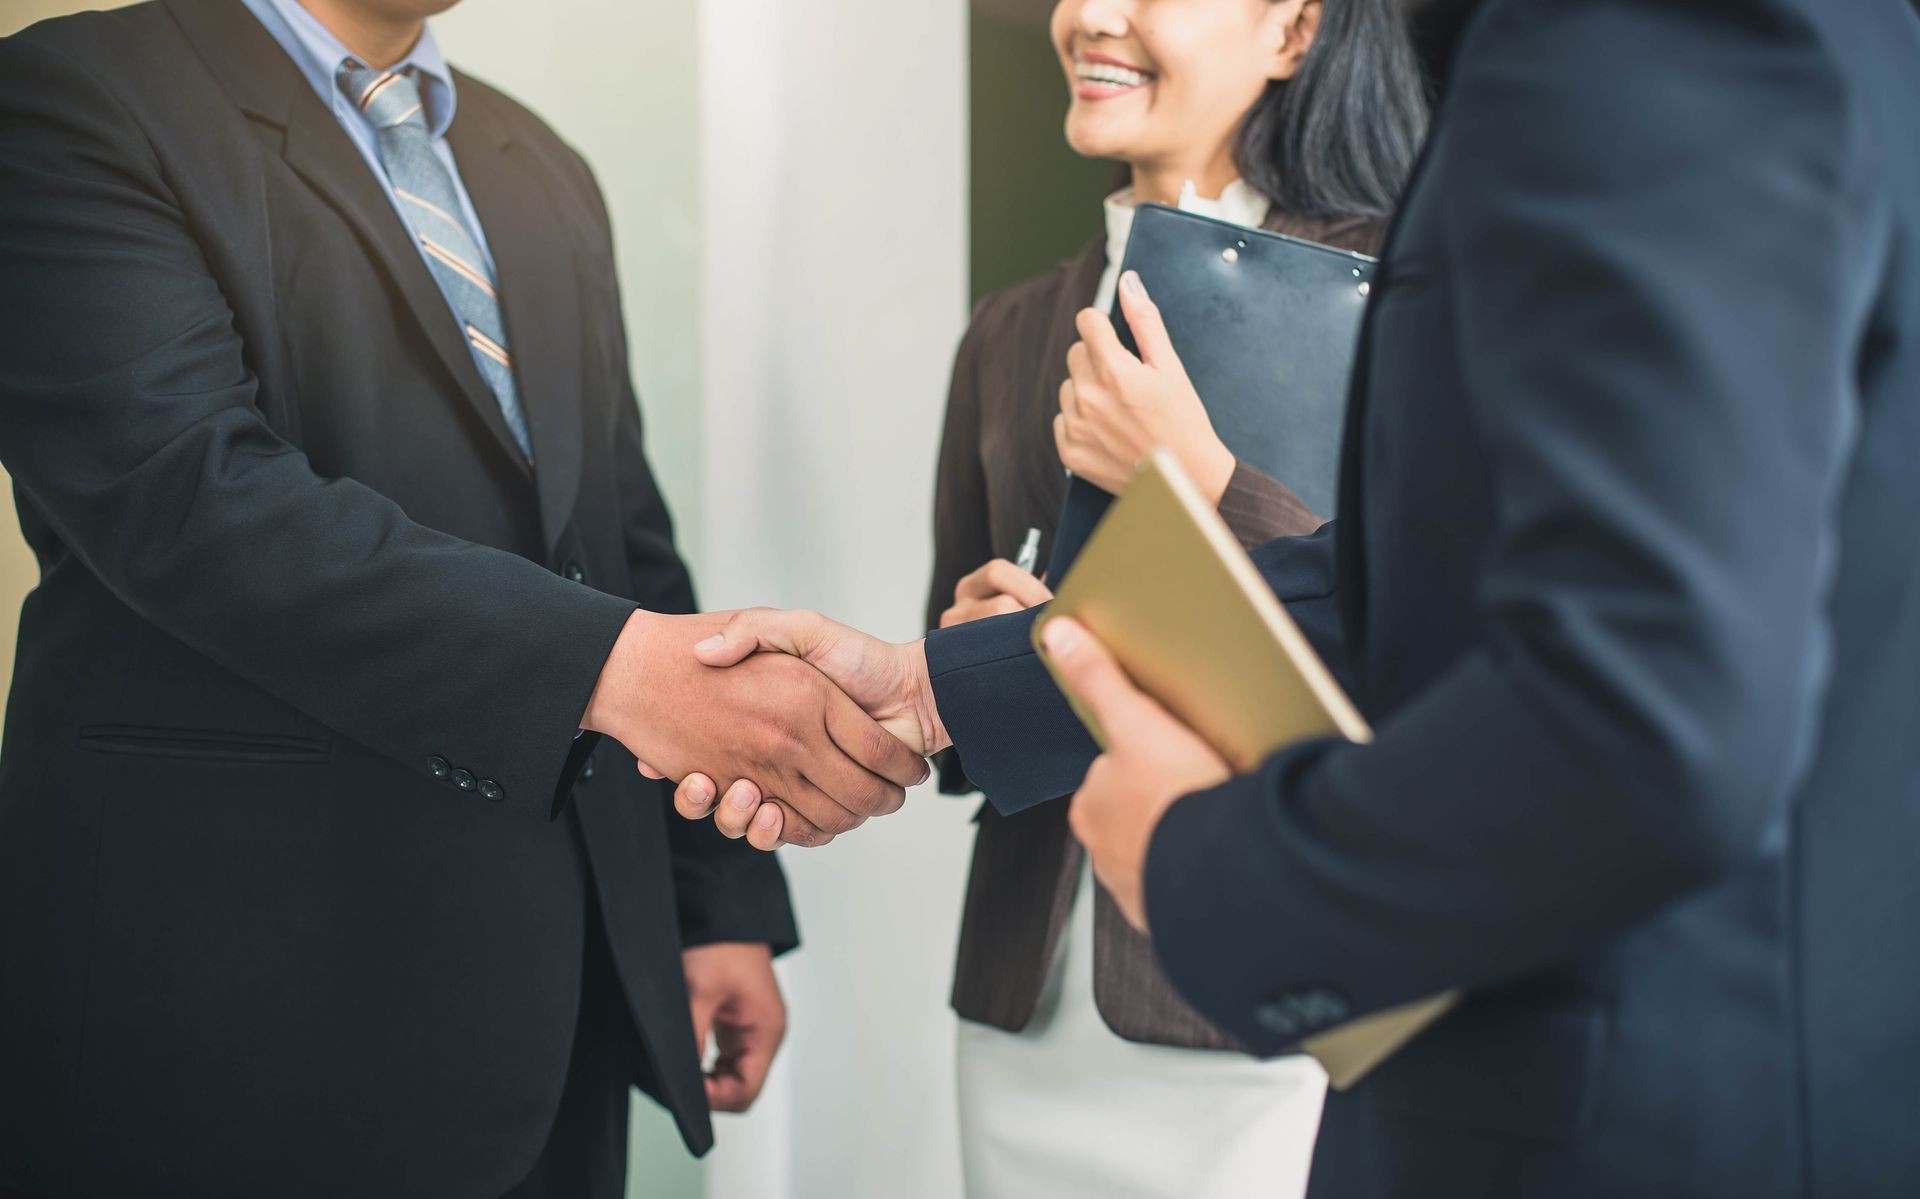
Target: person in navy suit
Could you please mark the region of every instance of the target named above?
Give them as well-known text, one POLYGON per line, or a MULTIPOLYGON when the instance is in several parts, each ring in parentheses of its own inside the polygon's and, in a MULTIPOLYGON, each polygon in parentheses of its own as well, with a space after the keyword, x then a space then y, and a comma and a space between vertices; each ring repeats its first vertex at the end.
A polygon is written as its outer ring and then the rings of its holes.
MULTIPOLYGON (((1194 1007, 1266 1055, 1347 1020, 1458 986, 1468 999, 1326 1110, 1311 1193, 1333 1197, 1870 1196, 1919 1194, 1920 964, 1910 929, 1920 910, 1920 568, 1920 136, 1920 23, 1912 6, 1873 0, 1487 0, 1464 33, 1428 148, 1390 236, 1359 353, 1336 524, 1254 552, 1267 581, 1346 679, 1378 734, 1372 744, 1302 743, 1235 779, 1206 745, 1129 684, 1092 636, 1062 620, 1050 647, 1112 735, 1112 753, 1097 754, 1028 646, 1032 612, 985 620, 891 647, 806 613, 743 615, 699 653, 718 664, 760 647, 801 652, 922 748, 955 745, 968 773, 1003 813, 1074 794, 1071 819, 1102 880, 1153 939, 1160 964, 1194 1007)), ((1087 344, 1113 387, 1142 403, 1183 385, 1176 361, 1150 367, 1096 337, 1087 344)), ((786 804, 774 827, 810 836, 812 812, 786 804)), ((704 814, 712 786, 683 781, 682 813, 704 814)), ((1134 329, 1152 328, 1150 301, 1127 299, 1134 329)))

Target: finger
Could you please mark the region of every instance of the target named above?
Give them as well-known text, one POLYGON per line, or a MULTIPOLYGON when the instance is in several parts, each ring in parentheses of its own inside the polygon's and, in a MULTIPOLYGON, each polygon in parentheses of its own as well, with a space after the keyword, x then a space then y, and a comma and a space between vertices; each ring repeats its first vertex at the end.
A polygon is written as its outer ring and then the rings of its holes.
POLYGON ((744 1083, 731 1066, 724 1072, 717 1071, 704 1079, 709 1105, 711 1111, 739 1114, 749 1110, 752 1100, 747 1094, 744 1083))
POLYGON ((1090 349, 1084 341, 1076 341, 1068 350, 1066 361, 1068 376, 1066 383, 1077 383, 1091 379, 1094 369, 1094 365, 1090 349))
POLYGON ((809 848, 818 848, 831 842, 838 834, 858 828, 866 819, 842 808, 834 799, 805 777, 797 777, 786 785, 787 794, 780 797, 776 806, 780 816, 778 834, 779 842, 809 848))
POLYGON ((995 559, 982 568, 995 594, 1010 596, 1024 608, 1044 603, 1051 599, 1051 593, 1031 572, 1003 559, 995 559))
POLYGON ((754 1046, 736 1048, 719 1058, 705 1080, 710 1107, 716 1111, 735 1113, 747 1112, 758 1095, 771 1064, 771 1053, 754 1046))
POLYGON ((731 839, 738 839, 745 835, 762 801, 762 791, 752 780, 740 779, 730 784, 713 815, 715 825, 723 835, 731 839))
POLYGON ((824 829, 783 801, 776 799, 764 804, 748 836, 749 843, 764 850, 772 850, 784 844, 805 848, 816 848, 831 843, 835 835, 824 829))
POLYGON ((715 1005, 711 1002, 695 997, 691 1004, 691 1016, 694 1029, 696 1049, 696 1060, 704 1065, 707 1059, 713 1016, 715 1005))
POLYGON ((1059 405, 1061 415, 1074 420, 1082 419, 1083 414, 1078 385, 1074 379, 1070 378, 1062 382, 1059 394, 1059 405))
POLYGON ((713 812, 714 804, 718 797, 718 789, 712 779, 701 773, 691 773, 681 780, 674 792, 674 803, 677 813, 685 819, 694 820, 704 819, 713 812))
POLYGON ((759 1035, 759 1029, 751 1029, 731 1046, 709 1078, 709 1101, 718 1111, 741 1112, 748 1110, 761 1092, 772 1063, 777 1043, 759 1035))
MULTIPOLYGON (((825 728, 832 742, 858 770, 876 783, 885 784, 878 793, 867 797, 878 803, 887 804, 886 812, 896 810, 904 800, 904 788, 924 782, 931 772, 926 760, 884 729, 843 693, 835 691, 829 696, 825 714, 825 728)), ((872 807, 848 804, 854 811, 864 814, 878 814, 872 807)), ((840 775, 852 783, 853 775, 840 775)))
POLYGON ((636 759, 636 766, 639 773, 645 777, 656 781, 665 779, 664 772, 659 771, 644 761, 636 759))
POLYGON ((1019 569, 1005 559, 993 559, 970 572, 960 580, 955 589, 956 600, 988 598, 1006 589, 995 581, 1004 568, 1019 569))
POLYGON ((719 631, 694 646, 695 655, 705 665, 719 667, 731 666, 755 652, 763 649, 802 657, 825 620, 816 613, 805 611, 782 611, 767 607, 736 612, 719 631))
POLYGON ((757 849, 770 852, 782 844, 782 831, 788 816, 783 806, 776 800, 761 804, 746 835, 747 842, 757 849))
POLYGON ((1080 311, 1076 317, 1076 328, 1087 347, 1091 365, 1096 373, 1110 377, 1128 365, 1137 363, 1138 359, 1123 346, 1109 317, 1098 309, 1088 308, 1080 311))
POLYGON ((1005 596, 998 596, 987 599, 970 599, 956 604, 942 615, 940 627, 945 628, 967 623, 989 616, 1000 614, 1004 610, 995 606, 995 600, 1006 600, 1005 596))
POLYGON ((1148 294, 1136 271, 1127 271, 1121 278, 1119 289, 1121 307, 1140 352, 1141 361, 1158 369, 1182 369, 1179 358, 1173 347, 1160 311, 1148 294))
POLYGON ((1073 694, 1089 707, 1112 743, 1118 743, 1126 734, 1127 729, 1154 715, 1159 706, 1135 686, 1106 648, 1078 622, 1065 617, 1049 621, 1042 633, 1043 642, 1054 665, 1073 694))

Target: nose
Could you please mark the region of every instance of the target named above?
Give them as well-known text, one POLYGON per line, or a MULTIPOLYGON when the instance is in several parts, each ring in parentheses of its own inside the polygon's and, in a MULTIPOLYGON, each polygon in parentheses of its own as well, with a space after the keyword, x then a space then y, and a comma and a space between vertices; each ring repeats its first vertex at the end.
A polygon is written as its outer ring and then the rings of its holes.
POLYGON ((1090 38, 1120 38, 1127 34, 1129 26, 1129 11, 1132 7, 1132 0, 1082 0, 1075 21, 1076 30, 1083 36, 1090 38))

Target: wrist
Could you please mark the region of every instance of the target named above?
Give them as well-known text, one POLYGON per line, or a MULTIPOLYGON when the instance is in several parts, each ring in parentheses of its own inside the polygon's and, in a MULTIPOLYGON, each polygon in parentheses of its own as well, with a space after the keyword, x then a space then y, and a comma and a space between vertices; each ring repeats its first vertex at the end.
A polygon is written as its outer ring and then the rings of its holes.
POLYGON ((952 742, 940 719, 925 652, 926 640, 922 638, 905 646, 912 678, 916 717, 923 734, 924 755, 929 756, 951 747, 952 742))
POLYGON ((634 682, 649 657, 649 646, 660 618, 656 614, 636 609, 628 618, 609 653, 580 721, 580 728, 622 739, 621 734, 632 726, 631 708, 635 691, 634 682))
POLYGON ((1209 437, 1198 447, 1192 461, 1186 464, 1193 479, 1210 505, 1217 508, 1224 498, 1238 465, 1237 457, 1216 437, 1209 437))

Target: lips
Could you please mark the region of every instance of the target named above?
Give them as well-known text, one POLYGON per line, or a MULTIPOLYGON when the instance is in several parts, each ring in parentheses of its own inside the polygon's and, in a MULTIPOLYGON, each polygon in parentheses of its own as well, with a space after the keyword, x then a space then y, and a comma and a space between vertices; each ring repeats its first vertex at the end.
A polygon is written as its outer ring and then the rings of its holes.
POLYGON ((1153 80, 1153 73, 1102 54, 1084 52, 1076 56, 1073 69, 1077 84, 1075 91, 1079 97, 1089 99, 1107 99, 1137 90, 1153 80))

